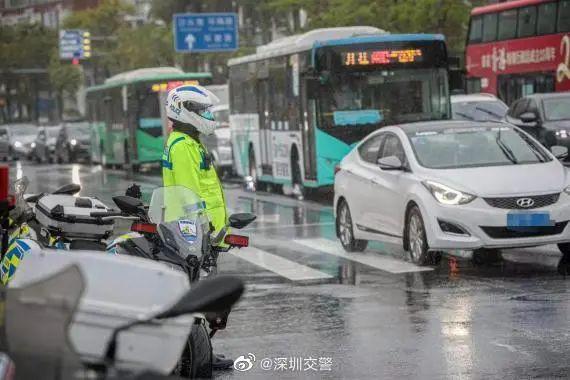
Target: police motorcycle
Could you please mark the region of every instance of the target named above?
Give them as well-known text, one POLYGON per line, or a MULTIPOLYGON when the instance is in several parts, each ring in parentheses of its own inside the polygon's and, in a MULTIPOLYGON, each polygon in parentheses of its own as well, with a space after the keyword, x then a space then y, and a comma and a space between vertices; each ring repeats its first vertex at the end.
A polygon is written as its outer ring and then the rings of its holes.
MULTIPOLYGON (((241 213, 230 215, 228 224, 218 234, 214 233, 202 201, 198 195, 184 186, 170 186, 155 189, 148 207, 138 198, 127 196, 117 196, 113 198, 123 217, 134 217, 139 219, 131 225, 131 234, 115 239, 107 248, 108 253, 136 256, 167 263, 185 272, 190 283, 216 274, 219 254, 234 248, 240 248, 249 246, 249 237, 228 233, 230 228, 241 229, 253 222, 257 216, 247 213, 241 213)), ((217 331, 225 328, 229 311, 223 313, 206 315, 210 329, 210 339, 217 331)), ((91 214, 104 219, 113 217, 117 212, 95 212, 91 214)))
MULTIPOLYGON (((118 219, 126 219, 136 221, 140 219, 136 214, 114 211, 95 198, 83 197, 75 197, 68 194, 78 192, 78 186, 69 185, 52 194, 23 195, 22 209, 26 216, 19 219, 22 224, 36 224, 38 241, 24 239, 29 236, 12 236, 12 242, 0 266, 2 282, 6 284, 12 280, 21 261, 31 252, 35 254, 55 248, 60 252, 73 251, 67 253, 72 257, 80 257, 82 253, 95 252, 103 258, 113 259, 113 256, 104 254, 107 239, 113 231, 114 221, 118 219), (30 213, 29 204, 35 205, 30 213)), ((212 376, 212 352, 210 336, 205 326, 205 320, 203 316, 183 325, 186 332, 191 325, 189 336, 183 333, 178 335, 184 337, 184 348, 174 369, 175 373, 185 377, 196 378, 208 378, 212 376)), ((160 280, 152 285, 148 277, 144 285, 137 288, 142 299, 148 298, 148 293, 164 297, 156 293, 157 288, 168 294, 168 290, 160 280)), ((164 255, 161 265, 167 264, 173 266, 176 262, 164 255)), ((84 351, 93 356, 92 346, 85 341, 84 351)), ((115 302, 114 306, 136 301, 128 299, 115 302)), ((144 344, 134 351, 149 351, 144 344)), ((137 281, 145 279, 148 275, 136 276, 137 281)), ((143 363, 153 358, 142 355, 143 363)), ((115 287, 123 289, 124 284, 119 281, 115 287)), ((184 269, 184 284, 189 285, 184 269)), ((107 279, 100 284, 101 288, 106 286, 107 279)), ((145 308, 144 302, 140 301, 139 308, 145 308)), ((102 270, 98 272, 107 274, 108 270, 102 270)), ((30 258, 26 257, 26 267, 30 258)), ((104 299, 96 302, 109 302, 104 299)), ((118 198, 116 202, 123 204, 118 198)), ((135 362, 140 359, 132 358, 135 362)))
POLYGON ((24 266, 5 291, 0 349, 9 358, 11 379, 175 379, 164 368, 168 360, 172 366, 178 358, 172 354, 172 340, 176 340, 180 351, 184 342, 178 335, 184 335, 177 326, 189 318, 192 313, 229 309, 240 298, 244 288, 242 281, 234 277, 219 277, 189 289, 184 277, 178 272, 158 264, 135 259, 125 259, 121 269, 131 264, 134 274, 140 274, 140 262, 161 267, 161 276, 169 290, 175 290, 174 295, 164 304, 107 324, 100 318, 99 323, 84 320, 87 309, 86 304, 99 290, 93 287, 93 281, 101 273, 96 273, 88 266, 95 263, 97 268, 116 269, 112 257, 95 253, 78 252, 79 259, 73 255, 52 253, 30 255, 28 265, 24 266), (126 358, 133 345, 133 340, 145 340, 151 354, 161 354, 157 358, 138 367, 126 358), (85 338, 96 339, 100 347, 93 357, 85 357, 84 342, 78 339, 78 326, 85 338), (88 336, 89 329, 98 336, 88 336))

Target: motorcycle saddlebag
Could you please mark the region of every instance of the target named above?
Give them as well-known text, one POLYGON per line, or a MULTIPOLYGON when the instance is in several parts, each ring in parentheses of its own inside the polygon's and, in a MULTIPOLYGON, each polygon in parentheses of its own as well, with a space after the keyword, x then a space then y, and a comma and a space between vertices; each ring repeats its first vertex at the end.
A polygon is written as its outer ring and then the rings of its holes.
POLYGON ((103 220, 100 218, 90 216, 91 212, 102 212, 111 210, 98 199, 90 197, 77 197, 70 195, 46 195, 40 198, 36 206, 36 219, 41 226, 49 231, 52 236, 60 236, 68 238, 99 239, 105 239, 113 232, 114 220, 103 220))

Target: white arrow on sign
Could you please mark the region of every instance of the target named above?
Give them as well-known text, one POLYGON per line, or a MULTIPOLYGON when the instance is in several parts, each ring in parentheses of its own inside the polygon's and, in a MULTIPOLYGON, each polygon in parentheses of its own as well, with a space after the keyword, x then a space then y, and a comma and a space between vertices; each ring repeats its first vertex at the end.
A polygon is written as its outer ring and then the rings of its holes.
POLYGON ((185 39, 186 44, 187 43, 189 51, 193 49, 194 42, 195 44, 196 38, 192 35, 194 34, 188 33, 185 39))

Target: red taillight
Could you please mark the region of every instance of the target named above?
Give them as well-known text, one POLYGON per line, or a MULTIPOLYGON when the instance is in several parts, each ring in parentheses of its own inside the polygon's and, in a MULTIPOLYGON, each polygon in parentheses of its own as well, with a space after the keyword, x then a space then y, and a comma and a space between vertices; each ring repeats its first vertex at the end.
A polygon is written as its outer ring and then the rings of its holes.
POLYGON ((156 224, 146 223, 133 223, 131 227, 131 231, 135 232, 144 233, 157 233, 157 228, 156 224))
POLYGON ((240 247, 247 247, 249 244, 249 237, 245 236, 237 235, 233 235, 231 234, 226 236, 224 240, 225 243, 231 246, 240 247))
POLYGON ((341 168, 340 165, 336 165, 334 169, 334 174, 336 175, 340 170, 341 172, 341 168))

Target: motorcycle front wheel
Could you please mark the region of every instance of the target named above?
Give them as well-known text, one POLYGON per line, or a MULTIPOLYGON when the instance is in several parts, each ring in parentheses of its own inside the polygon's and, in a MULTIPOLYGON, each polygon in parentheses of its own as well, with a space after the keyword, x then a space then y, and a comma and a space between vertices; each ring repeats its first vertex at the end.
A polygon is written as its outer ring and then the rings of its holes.
POLYGON ((182 377, 192 379, 207 379, 212 378, 213 373, 212 366, 212 347, 210 338, 203 319, 199 319, 192 326, 191 332, 181 358, 174 369, 173 374, 182 377))

